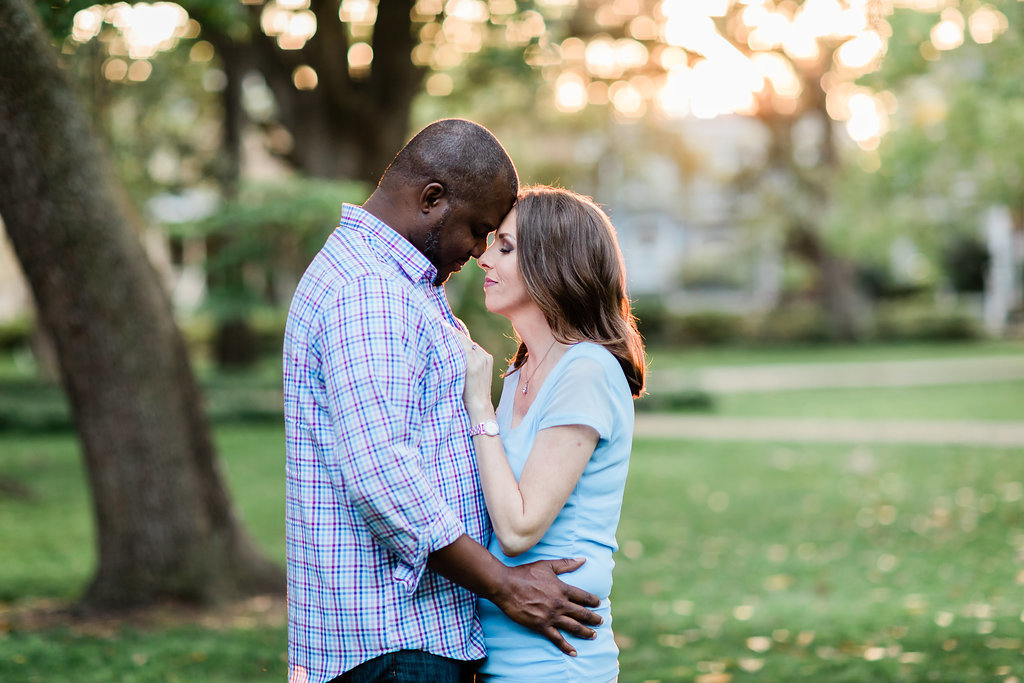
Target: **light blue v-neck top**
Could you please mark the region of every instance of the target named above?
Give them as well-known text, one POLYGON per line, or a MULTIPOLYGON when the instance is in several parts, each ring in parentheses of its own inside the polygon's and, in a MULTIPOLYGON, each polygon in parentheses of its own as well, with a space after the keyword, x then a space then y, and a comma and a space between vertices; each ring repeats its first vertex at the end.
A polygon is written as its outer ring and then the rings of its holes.
POLYGON ((613 555, 633 435, 634 409, 628 383, 617 359, 603 347, 592 343, 579 343, 569 348, 546 378, 520 425, 512 427, 513 401, 518 382, 518 371, 506 375, 497 414, 503 446, 517 480, 520 476, 539 429, 578 424, 592 427, 599 433, 599 442, 570 498, 540 541, 531 549, 513 559, 504 555, 495 537, 488 549, 510 567, 543 559, 586 557, 587 561, 580 570, 559 576, 562 580, 593 593, 602 600, 596 612, 604 618, 594 641, 564 636, 577 649, 578 657, 569 657, 541 635, 510 620, 490 600, 478 599, 478 606, 489 656, 480 673, 505 681, 606 683, 618 675, 618 651, 612 636, 609 596, 612 584, 613 555))

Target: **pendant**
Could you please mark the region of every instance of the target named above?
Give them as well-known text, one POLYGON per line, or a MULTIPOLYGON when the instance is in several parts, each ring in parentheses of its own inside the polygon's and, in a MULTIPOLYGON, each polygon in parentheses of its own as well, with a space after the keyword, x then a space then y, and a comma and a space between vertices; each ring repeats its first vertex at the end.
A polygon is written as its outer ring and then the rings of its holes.
POLYGON ((524 384, 521 394, 525 395, 527 394, 529 382, 527 380, 524 384))

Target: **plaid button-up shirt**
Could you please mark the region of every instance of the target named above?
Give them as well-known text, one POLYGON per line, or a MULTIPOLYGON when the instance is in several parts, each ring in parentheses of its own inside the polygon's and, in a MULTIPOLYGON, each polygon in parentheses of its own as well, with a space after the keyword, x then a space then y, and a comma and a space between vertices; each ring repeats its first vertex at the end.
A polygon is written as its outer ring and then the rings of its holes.
POLYGON ((289 655, 292 680, 314 683, 332 678, 377 655, 402 649, 417 649, 460 660, 482 659, 485 653, 473 595, 426 569, 427 555, 455 541, 463 532, 486 545, 490 531, 461 395, 465 379, 465 358, 452 326, 464 327, 453 315, 442 288, 432 285, 437 270, 417 248, 359 206, 344 205, 340 224, 307 269, 293 297, 284 340, 284 386, 287 465, 286 529, 289 606, 289 655))

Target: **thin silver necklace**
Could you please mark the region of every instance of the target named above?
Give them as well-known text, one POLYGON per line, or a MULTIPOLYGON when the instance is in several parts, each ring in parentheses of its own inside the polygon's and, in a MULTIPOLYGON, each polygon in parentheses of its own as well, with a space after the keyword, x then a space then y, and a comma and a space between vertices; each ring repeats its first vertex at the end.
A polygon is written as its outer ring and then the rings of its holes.
POLYGON ((541 360, 535 366, 532 373, 528 377, 524 377, 524 384, 521 393, 525 395, 528 393, 529 383, 535 376, 539 368, 547 358, 557 341, 558 340, 553 340, 541 360))

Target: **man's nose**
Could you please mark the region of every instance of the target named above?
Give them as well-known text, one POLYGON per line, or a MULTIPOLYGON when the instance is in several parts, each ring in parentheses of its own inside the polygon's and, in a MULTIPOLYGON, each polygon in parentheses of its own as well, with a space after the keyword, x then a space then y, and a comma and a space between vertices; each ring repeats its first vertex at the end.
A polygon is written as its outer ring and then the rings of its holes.
POLYGON ((478 260, 485 254, 488 248, 488 235, 477 239, 474 245, 474 248, 471 252, 472 256, 478 260))

